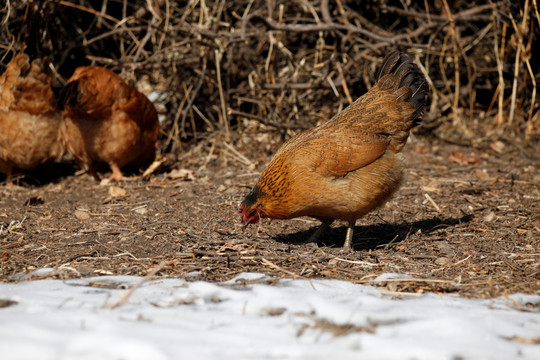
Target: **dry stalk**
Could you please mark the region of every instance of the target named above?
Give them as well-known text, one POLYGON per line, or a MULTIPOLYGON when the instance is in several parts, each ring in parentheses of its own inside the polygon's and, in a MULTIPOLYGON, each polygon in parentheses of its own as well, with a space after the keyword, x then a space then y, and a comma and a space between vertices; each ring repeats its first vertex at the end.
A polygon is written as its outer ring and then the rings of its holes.
POLYGON ((147 282, 161 270, 165 267, 166 263, 162 262, 156 266, 136 284, 130 287, 127 293, 126 293, 119 299, 115 302, 104 306, 106 308, 113 309, 126 303, 129 299, 140 286, 147 282))
MULTIPOLYGON (((532 128, 537 93, 535 80, 539 75, 530 53, 540 22, 537 0, 524 1, 522 5, 510 6, 505 14, 501 13, 509 1, 480 0, 472 4, 449 4, 448 0, 441 0, 442 11, 426 0, 401 6, 383 6, 377 14, 366 5, 359 10, 344 8, 341 1, 318 0, 276 1, 251 0, 246 2, 196 0, 185 2, 166 0, 144 0, 139 8, 126 0, 117 1, 119 7, 113 7, 110 1, 95 7, 90 0, 31 1, 48 4, 59 18, 50 24, 53 64, 60 82, 71 75, 75 66, 91 63, 108 67, 137 81, 142 74, 157 91, 165 93, 161 117, 165 117, 160 141, 168 152, 179 152, 189 143, 212 137, 211 132, 225 133, 230 144, 234 144, 235 131, 242 135, 247 125, 251 131, 270 131, 280 136, 290 136, 300 129, 308 128, 336 112, 336 95, 340 106, 353 101, 358 93, 373 84, 373 71, 384 54, 397 47, 414 54, 417 60, 422 62, 432 88, 432 116, 451 117, 455 127, 470 137, 473 123, 465 120, 483 112, 482 126, 492 121, 495 127, 514 122, 521 110, 524 123, 511 128, 519 131, 532 128)), ((13 48, 20 48, 14 35, 22 32, 8 19, 16 15, 24 21, 24 6, 9 0, 0 9, 0 59, 9 59, 13 48)))
POLYGON ((253 166, 253 164, 248 158, 243 155, 231 145, 229 143, 225 142, 221 143, 228 149, 233 156, 235 158, 242 163, 248 166, 253 166))
POLYGON ((401 41, 402 36, 397 36, 390 38, 376 34, 368 30, 348 24, 345 25, 333 23, 329 24, 319 24, 315 25, 309 24, 283 24, 275 23, 274 21, 257 14, 251 14, 245 18, 242 24, 242 39, 245 40, 247 24, 251 21, 256 20, 261 22, 268 28, 272 30, 278 30, 290 32, 299 32, 301 33, 327 31, 347 31, 358 34, 364 35, 374 40, 383 42, 397 46, 421 48, 423 49, 427 48, 424 44, 405 42, 401 41))
POLYGON ((221 115, 220 119, 225 128, 226 136, 227 139, 230 139, 231 134, 230 133, 229 120, 228 120, 226 100, 225 98, 222 81, 221 76, 221 61, 223 53, 223 49, 219 48, 214 51, 216 64, 216 74, 218 87, 219 95, 221 106, 221 115))
POLYGON ((424 195, 426 198, 433 206, 436 210, 438 212, 441 214, 444 214, 438 205, 429 194, 425 193, 424 195))
MULTIPOLYGON (((497 121, 500 128, 503 122, 504 112, 503 114, 504 106, 504 85, 505 83, 503 70, 504 56, 505 43, 507 26, 504 22, 502 30, 500 51, 498 44, 498 36, 497 38, 498 31, 496 30, 494 35, 495 58, 496 58, 498 77, 499 75, 499 81, 497 89, 498 95, 498 110, 497 121)), ((494 23, 496 20, 494 12, 494 23)))
POLYGON ((446 59, 445 50, 447 42, 450 37, 450 33, 448 32, 447 32, 443 39, 442 46, 438 55, 439 61, 438 63, 440 72, 445 89, 448 94, 452 94, 453 92, 451 87, 451 83, 447 76, 446 75, 446 69, 445 65, 446 59))
POLYGON ((11 11, 11 4, 10 0, 6 0, 5 7, 4 5, 5 12, 6 12, 4 17, 0 23, 0 26, 4 26, 6 24, 10 17, 11 11))
POLYGON ((539 27, 540 25, 540 14, 538 9, 537 0, 533 0, 533 4, 536 17, 539 27))
POLYGON ((197 96, 199 93, 203 84, 207 69, 207 57, 203 56, 201 75, 200 76, 198 82, 188 103, 185 107, 182 113, 181 125, 180 125, 182 137, 186 137, 185 126, 187 116, 195 101, 197 96))
POLYGON ((353 100, 350 94, 349 88, 347 84, 347 82, 345 76, 344 77, 342 66, 338 63, 337 65, 338 73, 343 90, 347 99, 348 104, 352 104, 353 100))
POLYGON ((509 14, 515 33, 518 42, 517 47, 514 65, 514 70, 512 88, 511 101, 508 122, 509 125, 513 124, 515 115, 516 108, 517 90, 519 74, 521 69, 522 60, 523 40, 523 31, 526 27, 528 15, 529 0, 525 0, 525 8, 523 12, 523 17, 522 21, 521 26, 518 26, 512 14, 509 14))
POLYGON ((311 280, 304 277, 281 267, 266 259, 267 258, 262 258, 261 260, 263 264, 280 271, 290 276, 294 279, 299 279, 297 278, 308 280, 313 290, 316 290, 311 280))
POLYGON ((523 49, 525 62, 531 82, 532 86, 531 99, 531 104, 529 108, 529 112, 527 118, 525 130, 525 142, 527 142, 532 134, 529 133, 533 127, 533 118, 534 106, 536 98, 537 90, 536 79, 530 63, 532 44, 534 36, 534 21, 531 15, 529 30, 529 40, 526 48, 523 49))
POLYGON ((458 51, 459 44, 459 40, 456 28, 456 25, 449 7, 447 0, 442 0, 449 20, 449 33, 453 40, 452 46, 453 50, 454 76, 454 96, 452 105, 452 109, 454 120, 454 124, 460 126, 458 127, 464 128, 463 122, 458 110, 459 106, 461 84, 460 83, 460 71, 458 51))
POLYGON ((95 15, 97 16, 95 17, 107 19, 117 24, 121 21, 105 13, 102 13, 88 7, 71 3, 71 2, 66 1, 62 0, 58 2, 58 3, 63 6, 70 7, 95 15))
MULTIPOLYGON (((179 124, 178 121, 180 117, 181 113, 177 112, 167 135, 167 137, 164 142, 164 148, 168 148, 174 140, 176 144, 180 143, 180 138, 182 134, 182 129, 179 128, 179 124)), ((182 108, 187 100, 187 94, 188 96, 190 90, 185 88, 185 92, 186 96, 182 98, 181 102, 179 105, 180 108, 182 108)))

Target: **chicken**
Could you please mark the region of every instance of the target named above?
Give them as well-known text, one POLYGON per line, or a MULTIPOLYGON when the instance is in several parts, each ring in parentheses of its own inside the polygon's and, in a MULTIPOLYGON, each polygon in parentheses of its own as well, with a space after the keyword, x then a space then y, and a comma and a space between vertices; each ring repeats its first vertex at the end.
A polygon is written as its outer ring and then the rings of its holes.
POLYGON ((27 55, 22 50, 8 63, 6 71, 0 76, 0 172, 7 175, 7 183, 10 184, 14 170, 30 171, 42 164, 52 161, 61 157, 63 153, 63 148, 60 138, 60 126, 62 119, 51 85, 52 78, 48 69, 48 62, 36 59, 31 64, 27 55))
POLYGON ((108 164, 112 171, 111 180, 125 180, 121 168, 127 165, 133 165, 140 168, 148 166, 155 159, 156 143, 159 132, 159 124, 156 109, 146 96, 127 84, 116 74, 105 68, 94 66, 78 67, 67 82, 63 92, 62 99, 65 108, 62 135, 67 150, 73 155, 80 166, 91 174, 95 179, 99 181, 98 168, 101 164, 108 164))
POLYGON ((344 252, 351 249, 354 225, 359 218, 385 203, 398 188, 402 180, 403 165, 401 151, 407 140, 410 131, 422 118, 429 93, 429 87, 424 77, 408 55, 396 51, 389 54, 384 60, 377 77, 378 81, 368 92, 327 122, 292 137, 279 149, 250 192, 241 203, 239 212, 244 226, 257 223, 261 218, 288 219, 304 216, 309 216, 322 220, 322 225, 309 239, 314 242, 336 219, 348 222, 348 228, 343 248, 344 252))

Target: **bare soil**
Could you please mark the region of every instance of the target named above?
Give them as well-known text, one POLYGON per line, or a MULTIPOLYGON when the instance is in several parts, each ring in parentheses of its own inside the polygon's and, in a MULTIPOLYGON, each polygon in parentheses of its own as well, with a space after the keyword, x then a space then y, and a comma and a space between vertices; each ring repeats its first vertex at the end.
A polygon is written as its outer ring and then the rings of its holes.
POLYGON ((218 281, 229 279, 241 272, 263 272, 277 279, 286 277, 338 279, 385 287, 389 294, 412 295, 424 292, 457 293, 472 297, 489 297, 519 292, 540 294, 540 162, 533 148, 525 149, 508 142, 495 142, 474 148, 415 136, 404 150, 408 165, 405 184, 385 206, 358 221, 355 231, 353 253, 341 252, 346 230, 345 224, 336 223, 317 244, 305 244, 304 240, 318 227, 318 222, 308 218, 280 221, 263 220, 260 226, 252 226, 243 231, 237 213, 238 204, 254 183, 272 153, 251 154, 241 145, 236 145, 254 166, 250 168, 223 151, 216 157, 214 149, 204 147, 187 161, 170 164, 156 171, 148 181, 138 179, 117 184, 100 184, 69 162, 53 165, 37 174, 21 179, 18 186, 0 186, 0 281, 18 281, 43 277, 39 275, 21 276, 40 268, 54 268, 53 272, 44 276, 63 278, 103 275, 144 275, 159 266, 156 277, 177 277, 189 274, 188 278, 218 281), (374 280, 383 273, 408 274, 407 278, 382 281, 374 280), (192 170, 190 180, 174 171, 179 167, 192 170))

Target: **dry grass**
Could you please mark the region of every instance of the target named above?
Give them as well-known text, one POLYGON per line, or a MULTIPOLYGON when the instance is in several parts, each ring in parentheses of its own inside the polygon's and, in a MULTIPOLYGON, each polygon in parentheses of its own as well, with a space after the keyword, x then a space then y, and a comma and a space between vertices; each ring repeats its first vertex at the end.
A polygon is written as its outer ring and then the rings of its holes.
POLYGON ((181 155, 193 143, 210 140, 224 153, 223 143, 250 146, 246 144, 237 144, 238 136, 270 131, 283 137, 327 119, 363 93, 372 83, 375 70, 385 53, 395 48, 400 48, 413 54, 427 76, 433 90, 431 109, 424 122, 424 129, 447 140, 476 144, 486 139, 513 134, 526 141, 536 141, 540 135, 540 120, 536 87, 540 60, 535 41, 540 33, 537 0, 527 0, 519 4, 508 0, 471 2, 443 0, 432 2, 415 2, 407 8, 397 1, 372 0, 367 2, 322 1, 198 1, 181 2, 171 0, 137 1, 117 0, 102 1, 34 0, 17 2, 8 0, 0 13, 0 59, 7 60, 25 41, 32 56, 52 56, 59 87, 77 66, 93 63, 111 68, 146 93, 160 91, 160 111, 164 117, 161 152, 181 155))
POLYGON ((68 278, 104 275, 147 275, 183 277, 213 281, 228 280, 242 272, 262 272, 276 280, 282 278, 319 278, 338 279, 385 288, 387 294, 404 297, 417 296, 425 292, 456 293, 473 297, 490 297, 519 292, 540 294, 540 168, 521 155, 519 148, 507 145, 503 153, 494 153, 489 147, 479 150, 418 139, 404 149, 408 161, 407 180, 403 187, 387 205, 361 219, 355 229, 354 252, 341 253, 346 227, 338 223, 316 244, 303 244, 320 223, 306 218, 283 221, 264 220, 260 226, 243 230, 237 214, 238 205, 247 190, 244 184, 253 185, 256 175, 246 175, 241 164, 225 168, 215 164, 193 174, 191 180, 176 177, 175 172, 153 174, 151 182, 138 184, 131 182, 114 186, 101 186, 88 176, 65 176, 38 187, 0 188, 0 281, 19 281, 22 275, 43 268, 54 268, 46 277, 68 278), (407 277, 382 280, 376 278, 383 273, 400 273, 407 277))

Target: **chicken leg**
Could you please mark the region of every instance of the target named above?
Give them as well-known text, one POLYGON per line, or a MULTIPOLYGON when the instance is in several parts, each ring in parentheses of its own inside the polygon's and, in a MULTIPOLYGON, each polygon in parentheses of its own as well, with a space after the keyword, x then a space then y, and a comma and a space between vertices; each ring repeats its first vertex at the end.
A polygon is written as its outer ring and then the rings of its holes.
POLYGON ((316 232, 312 234, 306 242, 307 243, 316 242, 323 233, 329 228, 333 221, 333 219, 325 219, 327 220, 323 220, 323 222, 320 227, 316 230, 316 232))
POLYGON ((349 221, 347 230, 346 237, 342 250, 344 252, 348 252, 352 250, 353 249, 352 244, 353 234, 356 221, 357 220, 352 220, 354 221, 349 221))

